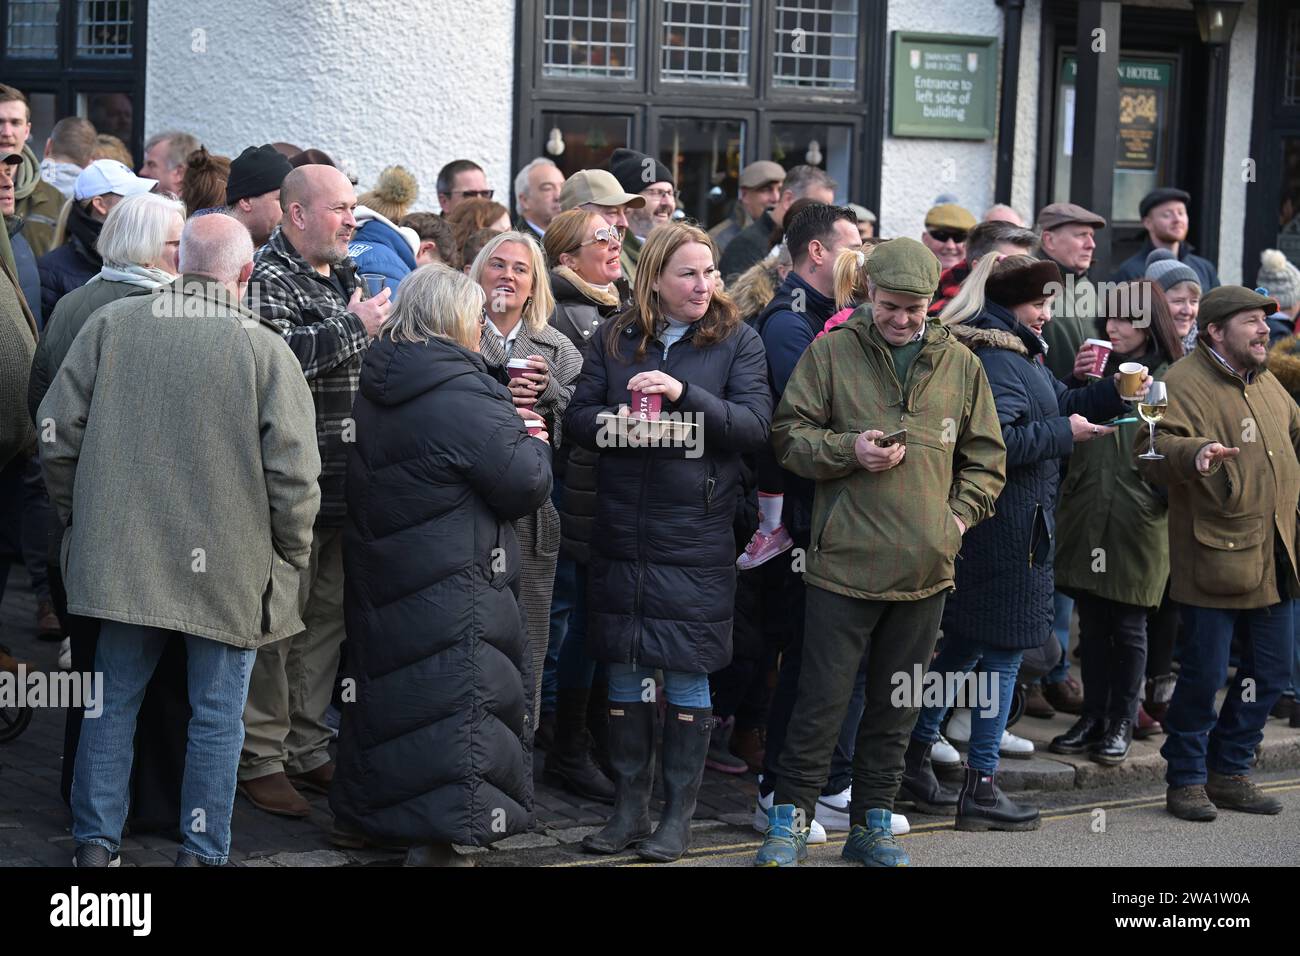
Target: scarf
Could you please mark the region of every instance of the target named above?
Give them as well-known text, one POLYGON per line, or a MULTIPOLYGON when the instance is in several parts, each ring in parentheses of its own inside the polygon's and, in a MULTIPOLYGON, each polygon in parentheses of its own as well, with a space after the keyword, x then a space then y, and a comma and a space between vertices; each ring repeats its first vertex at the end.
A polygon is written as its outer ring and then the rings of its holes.
POLYGON ((42 180, 39 160, 29 146, 24 146, 21 152, 22 159, 14 174, 15 201, 19 202, 30 197, 42 180))
POLYGON ((556 267, 553 272, 570 282, 577 291, 597 306, 617 307, 620 303, 617 287, 612 282, 605 286, 596 286, 586 281, 570 267, 561 265, 556 267))
POLYGON ((176 277, 162 270, 134 264, 119 266, 105 262, 95 279, 125 283, 152 290, 174 282, 176 277))

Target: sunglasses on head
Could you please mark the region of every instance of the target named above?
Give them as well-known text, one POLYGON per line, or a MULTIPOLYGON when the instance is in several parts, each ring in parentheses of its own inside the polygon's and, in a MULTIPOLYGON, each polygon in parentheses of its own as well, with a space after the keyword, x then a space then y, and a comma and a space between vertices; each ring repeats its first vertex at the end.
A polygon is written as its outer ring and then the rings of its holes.
POLYGON ((600 244, 607 245, 618 237, 618 231, 613 227, 603 227, 596 230, 592 239, 584 242, 580 243, 580 248, 595 244, 600 244))
POLYGON ((967 235, 965 231, 957 230, 931 229, 927 232, 936 242, 943 243, 950 241, 960 244, 966 241, 967 235))

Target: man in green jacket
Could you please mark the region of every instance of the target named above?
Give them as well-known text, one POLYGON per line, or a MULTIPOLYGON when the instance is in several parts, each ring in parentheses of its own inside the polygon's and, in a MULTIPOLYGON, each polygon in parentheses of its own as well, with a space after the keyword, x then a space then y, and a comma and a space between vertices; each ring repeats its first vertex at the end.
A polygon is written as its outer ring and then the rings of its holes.
POLYGON ((63 194, 54 186, 42 179, 40 172, 40 160, 28 145, 31 132, 31 111, 27 100, 22 91, 0 83, 0 153, 21 153, 22 161, 15 174, 15 214, 25 220, 24 235, 37 258, 52 250, 55 228, 65 201, 63 194))
POLYGON ((755 865, 794 865, 806 855, 806 836, 861 660, 869 654, 865 706, 855 747, 849 833, 843 857, 868 865, 907 865, 908 859, 893 837, 890 817, 904 767, 908 738, 919 711, 910 692, 897 704, 898 675, 922 674, 933 653, 946 594, 954 585, 954 562, 964 531, 990 515, 1005 481, 1005 447, 995 405, 980 361, 944 328, 926 325, 926 310, 939 282, 939 261, 920 242, 902 237, 879 244, 868 261, 869 299, 847 322, 811 344, 792 374, 773 422, 773 446, 782 467, 816 482, 811 544, 804 579, 808 587, 802 671, 788 735, 773 768, 775 795, 766 838, 755 865))
MULTIPOLYGON (((1281 812, 1282 803, 1259 789, 1249 775, 1267 716, 1288 683, 1293 639, 1293 599, 1298 595, 1297 505, 1300 500, 1300 409, 1266 365, 1269 331, 1267 316, 1277 311, 1276 300, 1241 286, 1219 286, 1200 300, 1197 342, 1192 354, 1174 364, 1166 377, 1169 405, 1155 429, 1156 459, 1137 459, 1144 478, 1169 489, 1170 598, 1181 606, 1180 673, 1163 723, 1167 736, 1161 752, 1167 762, 1167 810, 1182 819, 1209 821, 1222 809, 1269 814, 1281 812), (1234 634, 1242 639, 1241 661, 1216 716, 1216 694, 1225 684, 1234 634)), ((1147 452, 1147 436, 1138 433, 1134 453, 1147 452)))
POLYGON ((320 469, 312 397, 297 360, 275 328, 239 304, 252 267, 253 245, 245 227, 225 215, 192 218, 182 235, 178 281, 147 295, 123 298, 100 309, 77 336, 39 408, 42 464, 52 503, 66 527, 61 557, 70 613, 102 621, 95 662, 102 678, 98 717, 83 722, 71 799, 77 866, 115 866, 126 815, 136 715, 147 683, 168 640, 185 640, 192 714, 181 797, 183 843, 177 865, 226 863, 249 677, 257 648, 302 631, 298 600, 300 574, 310 559, 320 469))

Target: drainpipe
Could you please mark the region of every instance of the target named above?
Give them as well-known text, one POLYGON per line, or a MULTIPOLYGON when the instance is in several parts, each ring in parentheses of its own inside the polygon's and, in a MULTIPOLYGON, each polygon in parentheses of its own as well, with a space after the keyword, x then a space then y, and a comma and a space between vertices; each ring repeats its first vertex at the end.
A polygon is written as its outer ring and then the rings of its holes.
POLYGON ((1004 9, 1004 36, 996 168, 995 203, 1012 204, 1013 157, 1015 144, 1018 91, 1018 80, 1024 0, 997 0, 998 5, 1004 9))

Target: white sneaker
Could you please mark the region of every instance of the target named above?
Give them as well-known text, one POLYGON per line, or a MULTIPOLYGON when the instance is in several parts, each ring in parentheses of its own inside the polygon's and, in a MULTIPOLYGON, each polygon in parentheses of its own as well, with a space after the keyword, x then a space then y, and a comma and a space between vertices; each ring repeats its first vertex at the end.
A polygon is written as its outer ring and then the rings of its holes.
POLYGON ((1033 742, 1027 739, 1016 736, 1008 731, 1004 731, 1000 744, 999 752, 1002 757, 1021 759, 1028 759, 1032 757, 1035 750, 1033 742))
POLYGON ((815 819, 824 825, 825 829, 831 831, 848 831, 851 827, 849 813, 851 786, 836 794, 819 796, 815 811, 815 819))
MULTIPOLYGON (((757 800, 752 827, 759 833, 766 833, 768 822, 767 812, 773 804, 774 798, 774 793, 765 797, 760 793, 757 800)), ((818 820, 814 818, 811 822, 806 843, 810 845, 825 844, 827 840, 826 830, 818 820)), ((762 779, 761 774, 759 778, 760 786, 762 779)))
POLYGON ((961 758, 959 752, 941 733, 932 745, 931 752, 931 760, 933 765, 940 767, 956 767, 961 765, 961 758))
POLYGON ((64 637, 61 642, 59 648, 57 666, 59 670, 68 671, 72 669, 70 638, 64 637))
POLYGON ((971 732, 971 720, 970 711, 964 708, 954 708, 946 729, 946 736, 948 740, 955 744, 963 747, 969 744, 971 732))

